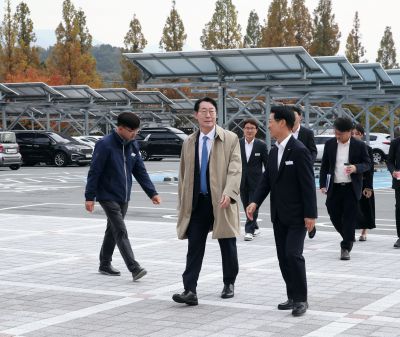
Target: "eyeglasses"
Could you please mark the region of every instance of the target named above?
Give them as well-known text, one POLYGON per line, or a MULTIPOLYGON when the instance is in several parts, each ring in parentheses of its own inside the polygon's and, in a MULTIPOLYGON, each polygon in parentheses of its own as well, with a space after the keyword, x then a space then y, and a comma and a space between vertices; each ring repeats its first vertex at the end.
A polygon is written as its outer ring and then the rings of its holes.
POLYGON ((250 131, 255 130, 258 128, 254 127, 245 127, 244 130, 249 130, 250 131))
POLYGON ((216 111, 212 109, 208 110, 206 109, 202 109, 197 112, 203 116, 207 116, 205 115, 210 114, 212 116, 216 115, 216 111))

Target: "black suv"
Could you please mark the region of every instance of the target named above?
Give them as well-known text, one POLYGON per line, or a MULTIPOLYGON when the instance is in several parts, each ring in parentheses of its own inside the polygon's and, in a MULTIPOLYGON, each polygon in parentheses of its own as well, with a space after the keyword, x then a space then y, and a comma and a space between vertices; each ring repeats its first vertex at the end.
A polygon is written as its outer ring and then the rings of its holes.
POLYGON ((27 165, 33 165, 39 162, 44 162, 47 164, 52 164, 60 167, 75 163, 81 166, 89 164, 91 160, 93 151, 91 147, 80 144, 69 137, 63 136, 55 132, 47 131, 14 131, 16 135, 16 139, 22 156, 23 163, 27 165))
POLYGON ((188 136, 180 130, 172 127, 157 127, 151 128, 142 128, 136 138, 138 142, 140 151, 143 160, 156 159, 161 159, 167 157, 180 157, 181 150, 183 142, 188 136))

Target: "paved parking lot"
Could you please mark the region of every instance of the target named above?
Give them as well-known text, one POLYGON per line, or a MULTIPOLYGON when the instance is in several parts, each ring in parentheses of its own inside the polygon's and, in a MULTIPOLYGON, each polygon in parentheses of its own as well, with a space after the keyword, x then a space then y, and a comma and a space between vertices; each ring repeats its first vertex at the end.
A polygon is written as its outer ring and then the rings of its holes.
POLYGON ((319 213, 317 236, 312 240, 306 239, 305 255, 308 273, 310 309, 304 317, 294 318, 287 312, 277 310, 275 305, 285 299, 285 292, 277 261, 267 204, 261 210, 262 236, 251 242, 238 241, 240 268, 234 299, 223 300, 219 296, 222 286, 221 259, 217 242, 209 239, 198 289, 199 307, 186 307, 172 302, 171 295, 182 290, 181 277, 185 262, 186 241, 176 240, 175 229, 177 184, 173 181, 160 181, 162 176, 174 176, 177 170, 178 161, 146 162, 163 200, 162 206, 154 207, 136 185, 127 218, 128 230, 137 259, 148 271, 148 276, 134 283, 117 251, 113 263, 123 274, 119 277, 107 277, 97 273, 99 250, 105 226, 104 215, 98 206, 93 214, 87 214, 83 208, 83 191, 87 169, 77 167, 63 168, 43 167, 23 168, 18 171, 0 170, 0 296, 0 336, 234 336, 400 336, 400 251, 393 248, 395 237, 393 192, 386 188, 376 191, 378 228, 372 231, 366 242, 356 242, 350 261, 339 261, 339 236, 332 229, 324 207, 324 196, 318 195, 319 213))

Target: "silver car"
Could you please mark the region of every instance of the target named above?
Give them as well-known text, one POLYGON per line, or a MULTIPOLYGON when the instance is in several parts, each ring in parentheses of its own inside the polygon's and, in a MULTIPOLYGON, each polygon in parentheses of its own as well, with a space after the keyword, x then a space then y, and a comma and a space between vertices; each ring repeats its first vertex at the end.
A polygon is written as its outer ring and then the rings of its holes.
POLYGON ((7 132, 0 132, 0 167, 9 167, 13 170, 18 170, 20 167, 22 162, 21 155, 19 152, 19 147, 16 141, 16 137, 14 132, 5 131, 7 132))

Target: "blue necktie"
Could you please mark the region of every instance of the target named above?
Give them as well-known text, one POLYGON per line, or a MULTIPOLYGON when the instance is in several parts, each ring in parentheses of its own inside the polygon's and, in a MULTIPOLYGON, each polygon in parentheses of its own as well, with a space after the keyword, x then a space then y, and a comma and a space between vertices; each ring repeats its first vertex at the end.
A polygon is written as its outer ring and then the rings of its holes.
POLYGON ((207 136, 203 136, 202 154, 201 158, 200 179, 200 192, 203 194, 208 194, 207 181, 207 173, 208 159, 208 155, 207 142, 208 138, 207 136))

